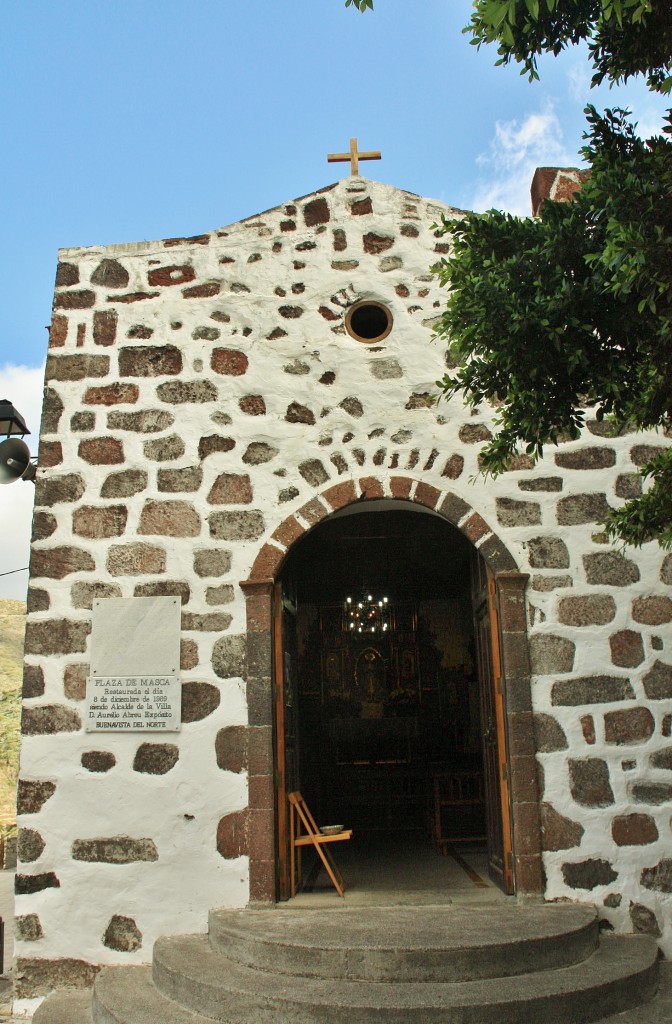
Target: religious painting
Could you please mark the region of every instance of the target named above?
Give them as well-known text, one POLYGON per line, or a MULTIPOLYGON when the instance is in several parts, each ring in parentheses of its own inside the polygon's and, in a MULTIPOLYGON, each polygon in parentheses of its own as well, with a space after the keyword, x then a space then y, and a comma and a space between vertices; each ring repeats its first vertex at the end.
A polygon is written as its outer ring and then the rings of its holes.
POLYGON ((323 672, 324 692, 324 698, 339 696, 350 697, 350 688, 346 678, 344 661, 346 652, 342 650, 328 650, 324 656, 323 672))
POLYGON ((386 696, 386 669, 385 662, 380 652, 373 647, 369 647, 362 651, 357 658, 355 665, 355 687, 357 698, 368 703, 375 703, 382 702, 386 696))

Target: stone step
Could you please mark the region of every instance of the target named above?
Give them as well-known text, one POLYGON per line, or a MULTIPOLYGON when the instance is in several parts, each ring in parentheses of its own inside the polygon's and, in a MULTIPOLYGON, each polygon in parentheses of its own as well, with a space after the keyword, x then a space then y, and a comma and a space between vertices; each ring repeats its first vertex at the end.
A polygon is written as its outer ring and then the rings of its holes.
MULTIPOLYGON (((138 1019, 143 1024, 212 1024, 212 1019, 191 1014, 156 992, 151 983, 151 967, 132 967, 107 969, 97 982, 105 1003, 116 1006, 111 1016, 99 1018, 115 1024, 115 1020, 124 1020, 132 1024, 138 1024, 137 1015, 134 1020, 130 1015, 142 1011, 145 1016, 138 1019)), ((91 991, 62 990, 54 993, 39 1007, 33 1018, 33 1024, 92 1024, 91 1007, 91 991)), ((594 1024, 669 1024, 672 1020, 672 963, 664 962, 660 964, 660 990, 650 1002, 601 1020, 594 1024)))
MULTIPOLYGON (((391 984, 378 982, 284 976, 255 970, 234 962, 212 948, 204 935, 163 938, 155 943, 152 979, 160 993, 187 1009, 228 1024, 407 1024, 545 1024, 551 1021, 566 1024, 587 1024, 648 1001, 655 995, 658 983, 658 956, 656 944, 647 936, 604 936, 597 951, 585 962, 564 968, 509 977, 457 982, 402 982, 391 984)), ((103 1004, 97 984, 93 1024, 144 1024, 152 1018, 115 1015, 113 1002, 103 1004)), ((155 1021, 162 1019, 157 1009, 155 1021)))
POLYGON ((106 968, 98 976, 94 985, 92 1004, 92 1024, 215 1024, 214 1020, 178 1004, 162 995, 152 983, 152 968, 147 966, 106 968))
POLYGON ((62 989, 54 992, 38 1007, 32 1018, 32 1024, 92 1024, 92 989, 62 989))
POLYGON ((649 1002, 600 1021, 595 1024, 670 1024, 672 1020, 672 962, 661 962, 659 966, 660 974, 659 990, 656 996, 649 1002))
POLYGON ((497 910, 444 905, 424 908, 398 907, 359 909, 331 909, 327 912, 278 909, 242 910, 213 910, 209 916, 209 936, 212 947, 238 963, 256 969, 290 975, 385 982, 462 981, 530 973, 577 964, 591 955, 597 947, 599 936, 597 914, 592 907, 571 905, 497 906, 497 910))

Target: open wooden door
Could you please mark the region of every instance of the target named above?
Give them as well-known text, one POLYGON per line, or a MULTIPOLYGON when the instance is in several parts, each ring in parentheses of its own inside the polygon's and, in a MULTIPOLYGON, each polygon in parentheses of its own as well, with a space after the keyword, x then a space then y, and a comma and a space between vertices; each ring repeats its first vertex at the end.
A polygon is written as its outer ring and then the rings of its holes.
POLYGON ((496 599, 496 582, 488 576, 483 560, 476 556, 479 565, 473 571, 474 623, 480 686, 480 699, 488 845, 488 862, 490 878, 508 895, 514 892, 508 776, 506 726, 504 704, 503 681, 501 671, 499 627, 496 599))
POLYGON ((295 609, 284 592, 282 584, 276 584, 273 593, 273 644, 274 652, 273 667, 275 772, 275 789, 277 832, 277 890, 279 901, 287 900, 290 896, 290 860, 289 815, 287 794, 299 788, 298 757, 298 732, 296 690, 298 650, 295 609))

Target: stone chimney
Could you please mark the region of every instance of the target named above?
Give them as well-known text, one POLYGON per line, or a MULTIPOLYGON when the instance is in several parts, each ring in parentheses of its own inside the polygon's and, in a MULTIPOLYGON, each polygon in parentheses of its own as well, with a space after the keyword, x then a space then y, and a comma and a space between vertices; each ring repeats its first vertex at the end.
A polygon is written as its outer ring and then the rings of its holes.
POLYGON ((548 199, 558 202, 567 202, 575 193, 581 189, 582 184, 590 175, 590 171, 576 168, 542 167, 536 169, 531 186, 532 216, 538 216, 543 202, 548 199))

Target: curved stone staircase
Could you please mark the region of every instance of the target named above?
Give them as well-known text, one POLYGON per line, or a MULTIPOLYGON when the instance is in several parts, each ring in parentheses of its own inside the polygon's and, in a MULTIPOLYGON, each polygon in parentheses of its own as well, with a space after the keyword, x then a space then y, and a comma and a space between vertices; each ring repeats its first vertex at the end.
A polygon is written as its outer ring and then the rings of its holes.
POLYGON ((160 938, 155 945, 152 967, 105 967, 97 977, 93 992, 63 991, 52 994, 36 1011, 33 1024, 287 1024, 576 1024, 601 1021, 620 1013, 618 1024, 672 1022, 672 978, 665 973, 665 990, 659 994, 660 969, 655 941, 644 935, 600 935, 596 913, 589 907, 572 905, 500 905, 475 907, 444 906, 307 909, 273 908, 211 911, 208 934, 160 938))

